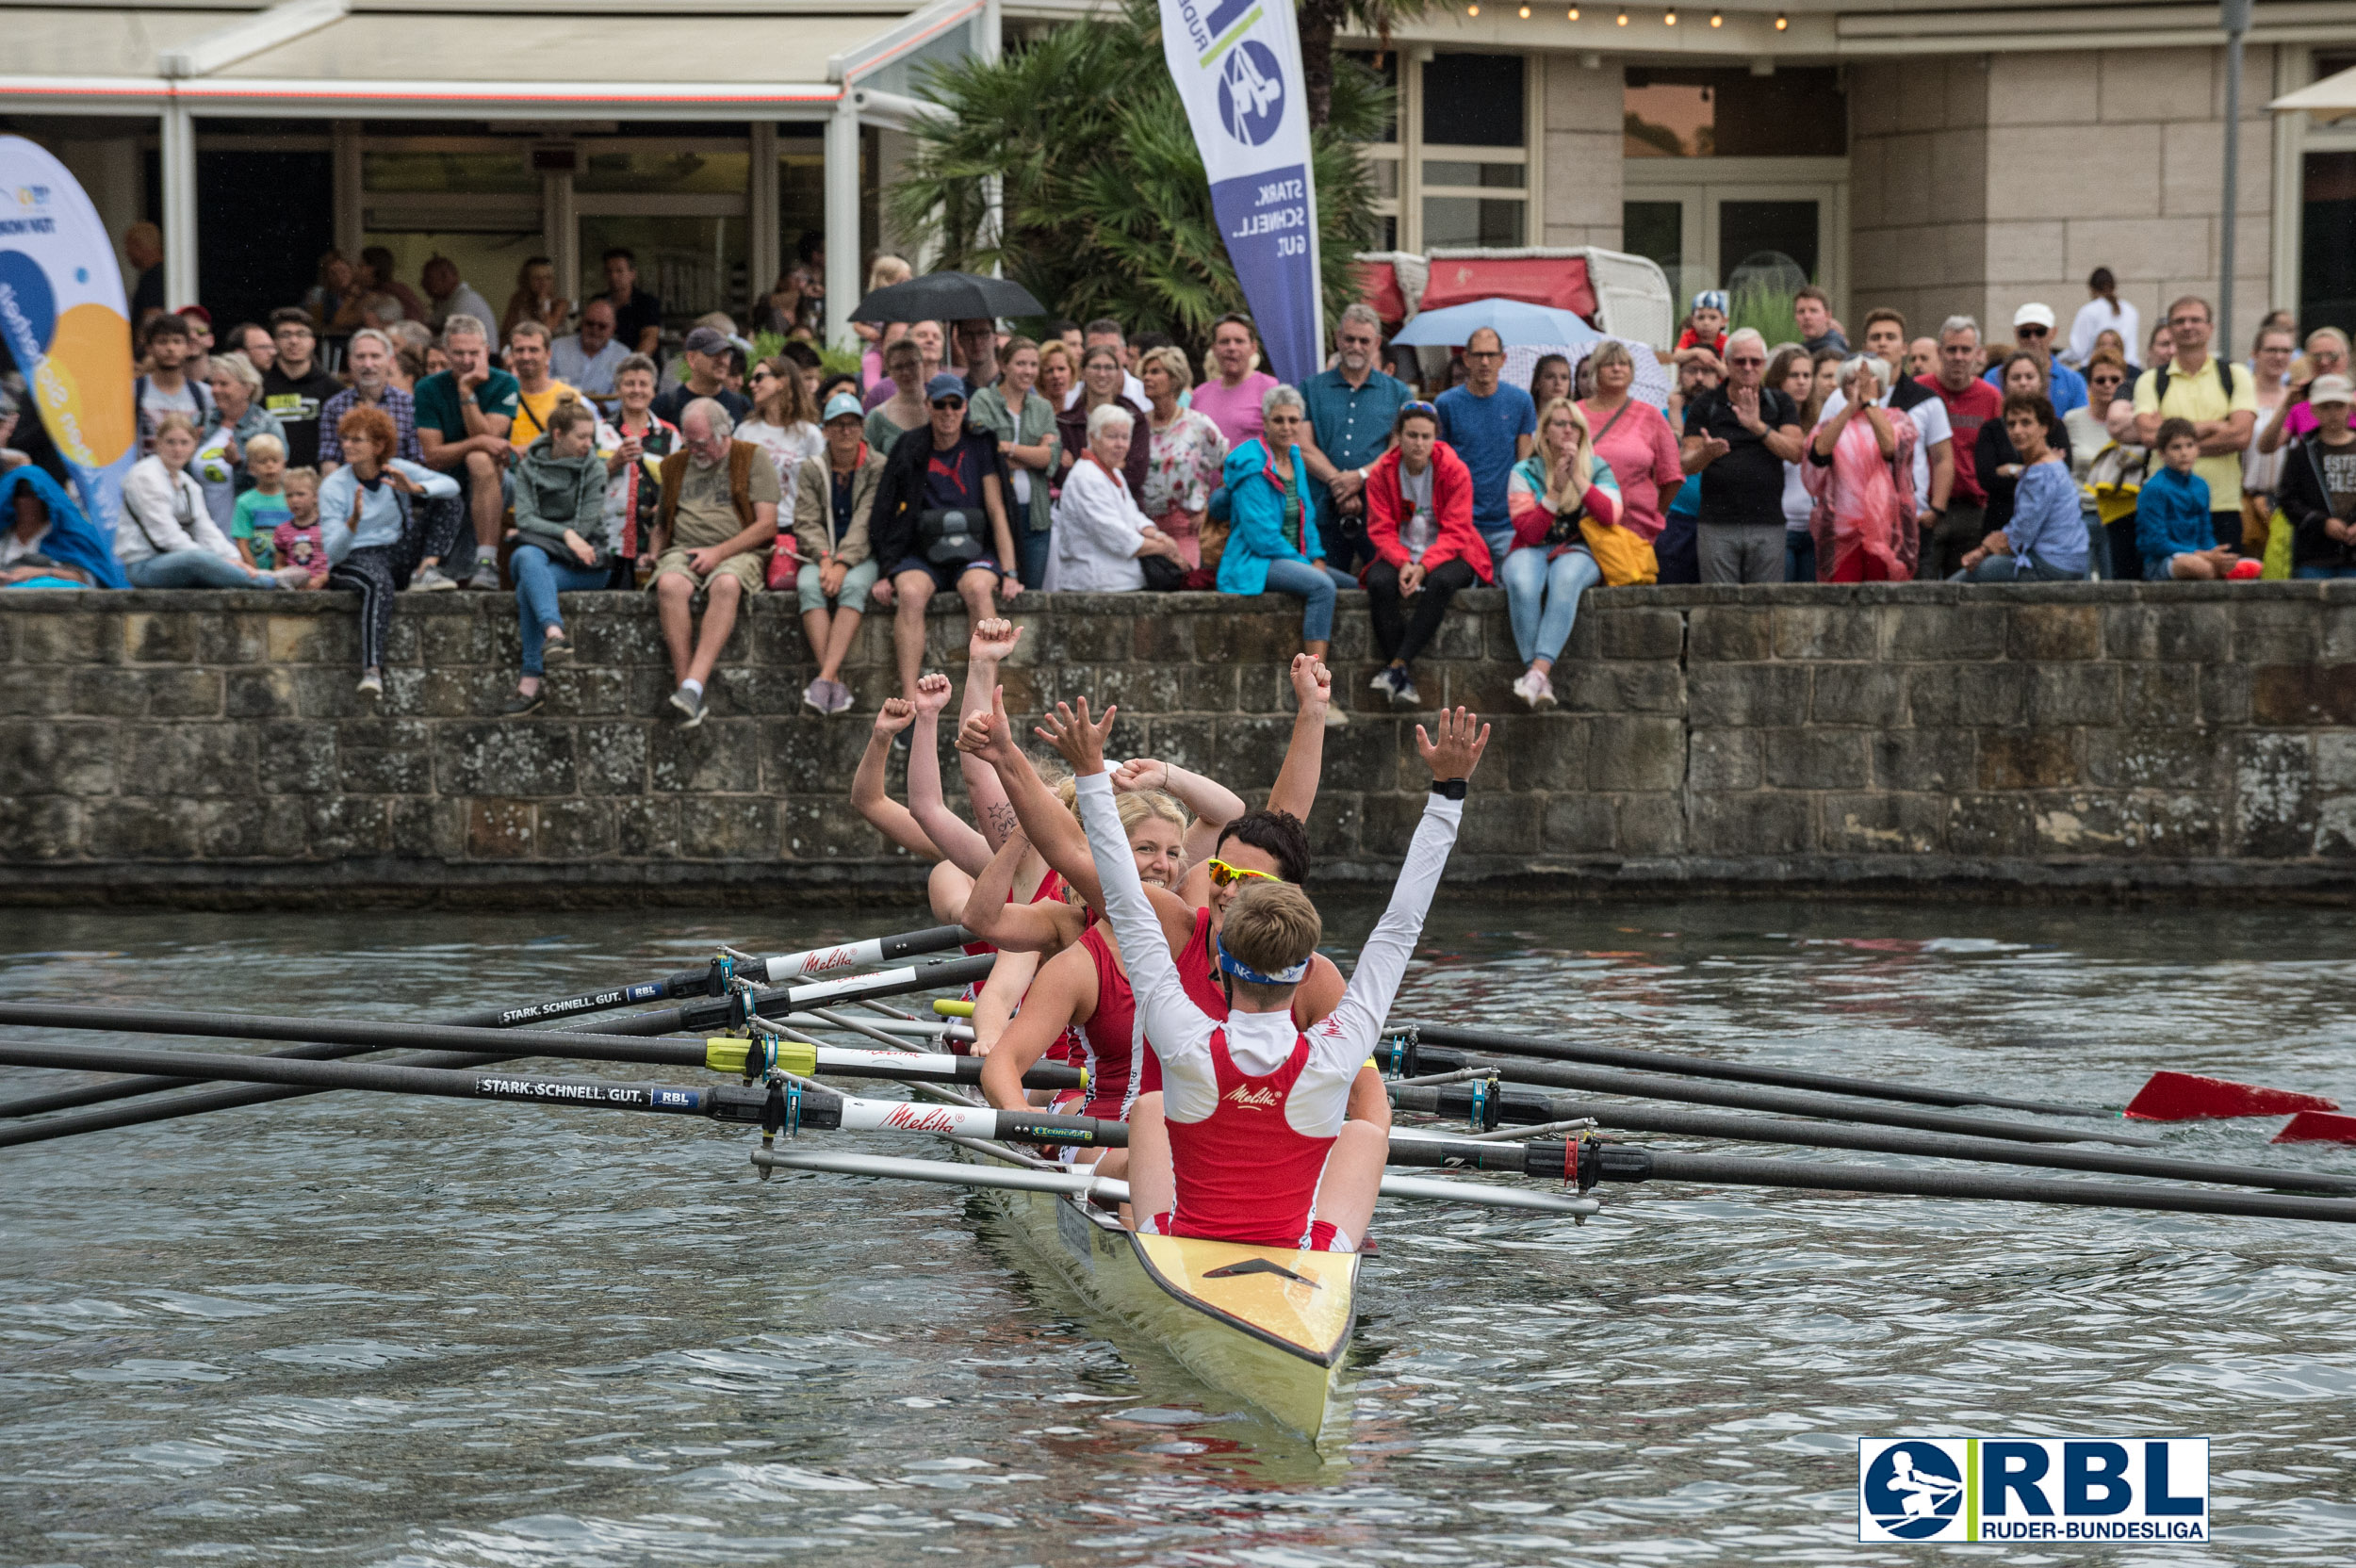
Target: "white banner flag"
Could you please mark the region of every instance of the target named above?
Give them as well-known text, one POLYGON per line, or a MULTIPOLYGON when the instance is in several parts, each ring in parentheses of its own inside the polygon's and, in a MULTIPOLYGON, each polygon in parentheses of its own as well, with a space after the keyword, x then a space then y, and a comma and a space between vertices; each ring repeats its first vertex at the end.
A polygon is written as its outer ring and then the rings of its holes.
POLYGON ((1217 221, 1266 350, 1271 373, 1296 386, 1320 368, 1323 343, 1316 199, 1303 78, 1295 15, 1290 0, 1161 0, 1165 52, 1205 167, 1217 221))

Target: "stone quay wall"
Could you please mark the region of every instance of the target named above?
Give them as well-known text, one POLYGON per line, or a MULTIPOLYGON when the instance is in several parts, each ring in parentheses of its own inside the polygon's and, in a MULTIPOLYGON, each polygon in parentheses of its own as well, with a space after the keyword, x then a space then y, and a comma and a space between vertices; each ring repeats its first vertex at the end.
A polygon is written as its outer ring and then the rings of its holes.
MULTIPOLYGON (((2347 901, 2356 890, 2356 582, 1628 589, 1590 593, 1557 676, 1561 710, 1530 715, 1508 689, 1519 672, 1502 593, 1464 594, 1418 671, 1425 709, 1467 702, 1498 724, 1449 878, 1554 896, 1631 890, 1971 893, 2035 897, 2233 894, 2347 901)), ((576 655, 532 718, 497 718, 518 667, 513 599, 469 593, 402 599, 381 713, 357 699, 355 599, 336 594, 0 594, 0 901, 190 905, 755 902, 787 894, 906 901, 923 871, 859 820, 846 795, 875 707, 893 686, 889 617, 870 615, 845 674, 859 710, 823 719, 799 705, 813 668, 789 597, 758 598, 725 652, 704 726, 680 732, 663 717, 671 678, 646 596, 567 596, 576 655)), ((1117 748, 1203 770, 1257 800, 1276 774, 1292 724, 1284 664, 1299 645, 1297 600, 1131 595, 1019 599, 1024 645, 1005 673, 1010 712, 1082 695, 1122 708, 1117 748)), ((1408 840, 1425 785, 1409 714, 1366 688, 1375 665, 1363 597, 1344 595, 1333 662, 1353 723, 1330 734, 1314 826, 1323 884, 1384 878, 1408 840)), ((962 677, 965 613, 936 601, 929 665, 962 677)))

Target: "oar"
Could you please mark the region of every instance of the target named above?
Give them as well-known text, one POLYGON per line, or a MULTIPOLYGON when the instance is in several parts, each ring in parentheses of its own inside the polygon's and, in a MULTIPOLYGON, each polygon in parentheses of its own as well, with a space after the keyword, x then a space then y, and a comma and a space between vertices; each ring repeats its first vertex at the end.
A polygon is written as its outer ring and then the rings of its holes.
POLYGON ((1581 1102, 1507 1090, 1491 1094, 1468 1085, 1445 1087, 1403 1085, 1391 1087, 1392 1103, 1399 1109, 1455 1117, 1469 1116, 1477 1109, 1503 1123, 1540 1124, 1585 1119, 1614 1130, 1693 1135, 1744 1142, 1852 1150, 2319 1193, 2356 1193, 2356 1177, 2249 1166, 2193 1162, 2172 1156, 2112 1152, 2104 1150, 2032 1145, 1989 1138, 1939 1135, 1648 1105, 1581 1102))
MULTIPOLYGON (((495 1051, 441 1052, 402 1059, 402 1065, 437 1070, 467 1070, 545 1053, 537 1042, 574 1041, 593 1035, 654 1035, 685 1031, 693 1021, 697 1034, 730 1024, 727 1015, 745 1002, 740 995, 693 1009, 672 1009, 588 1024, 579 1031, 483 1032, 496 1037, 495 1051), (721 1014, 703 1022, 685 1017, 716 1008, 721 1014), (666 1027, 642 1027, 649 1020, 666 1027)), ((286 1086, 205 1089, 152 1104, 123 1106, 0 1128, 0 1149, 260 1103, 317 1091, 286 1086)), ((790 1013, 797 1002, 850 1001, 962 984, 986 972, 991 958, 972 957, 905 968, 850 979, 761 992, 761 1017, 790 1013)), ((319 1059, 331 1054, 347 1055, 379 1047, 336 1045, 307 1048, 267 1059, 319 1059)), ((173 1076, 167 1084, 176 1086, 192 1081, 173 1076)), ((434 1025, 382 1025, 396 1028, 450 1027, 434 1025)))
POLYGON ((463 1026, 506 1028, 650 1002, 727 994, 731 977, 741 977, 757 985, 779 985, 810 980, 961 945, 973 938, 961 925, 946 925, 765 958, 724 953, 700 968, 682 971, 659 979, 515 1007, 482 1009, 443 1021, 463 1026))
MULTIPOLYGON (((1558 1060, 1945 1107, 1982 1106, 2053 1116, 2116 1119, 2119 1113, 2100 1108, 1897 1083, 1624 1047, 1615 1047, 1452 1026, 1416 1023, 1393 1030, 1396 1035, 1411 1027, 1419 1043, 1461 1048, 1489 1054, 1524 1055, 1558 1060)), ((1415 1070, 1411 1064, 1402 1070, 1412 1076, 1415 1070)))
POLYGON ((1417 1051, 1418 1067, 1434 1073, 1481 1068, 1507 1081, 1677 1102, 1722 1106, 1964 1135, 2045 1143, 2097 1141, 2134 1147, 2162 1147, 2161 1139, 2090 1128, 2061 1128, 1946 1112, 1875 1105, 1842 1097, 1768 1088, 1718 1087, 1662 1075, 1561 1064, 1470 1057, 1461 1053, 1425 1048, 1417 1051))
POLYGON ((108 1047, 0 1043, 0 1065, 87 1070, 155 1070, 187 1063, 213 1078, 325 1090, 352 1090, 458 1099, 503 1101, 701 1116, 720 1121, 758 1125, 771 1133, 797 1123, 800 1129, 940 1133, 1007 1141, 1104 1148, 1126 1147, 1127 1125, 1121 1121, 976 1106, 859 1099, 781 1080, 712 1086, 548 1078, 444 1070, 390 1063, 329 1062, 224 1054, 178 1053, 108 1047))

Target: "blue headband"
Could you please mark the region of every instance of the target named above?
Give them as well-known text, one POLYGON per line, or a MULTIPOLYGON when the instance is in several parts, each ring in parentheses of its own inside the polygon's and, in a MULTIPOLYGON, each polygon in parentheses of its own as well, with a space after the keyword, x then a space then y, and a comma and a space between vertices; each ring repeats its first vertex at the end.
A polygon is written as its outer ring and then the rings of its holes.
POLYGON ((1309 960, 1305 958, 1295 965, 1272 974, 1261 972, 1247 966, 1234 956, 1225 946, 1222 938, 1215 939, 1218 950, 1219 965, 1222 972, 1237 979, 1264 985, 1296 985, 1304 979, 1309 970, 1309 960))
POLYGON ((1701 290, 1694 296, 1692 306, 1693 310, 1713 309, 1724 315, 1729 314, 1728 298, 1726 292, 1719 290, 1701 290))

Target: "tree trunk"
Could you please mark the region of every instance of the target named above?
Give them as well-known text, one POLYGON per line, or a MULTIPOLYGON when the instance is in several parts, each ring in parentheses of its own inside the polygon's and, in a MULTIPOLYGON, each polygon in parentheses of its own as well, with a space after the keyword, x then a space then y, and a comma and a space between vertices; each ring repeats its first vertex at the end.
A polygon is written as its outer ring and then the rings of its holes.
POLYGON ((1331 116, 1333 41, 1342 8, 1333 0, 1303 0, 1298 10, 1298 29, 1303 66, 1303 84, 1309 125, 1313 132, 1325 126, 1331 116))

